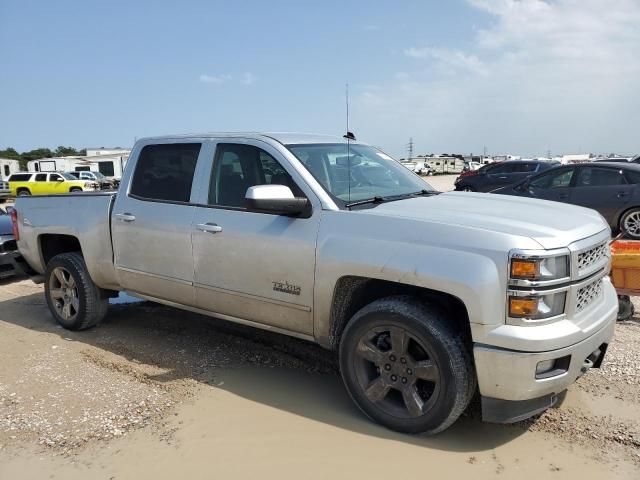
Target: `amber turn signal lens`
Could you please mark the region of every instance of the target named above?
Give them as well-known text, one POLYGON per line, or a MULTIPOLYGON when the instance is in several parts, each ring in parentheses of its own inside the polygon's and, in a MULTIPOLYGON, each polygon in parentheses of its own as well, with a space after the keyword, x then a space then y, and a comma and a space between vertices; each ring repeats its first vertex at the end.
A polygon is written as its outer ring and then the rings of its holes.
POLYGON ((533 279, 539 277, 539 261, 529 260, 521 260, 513 259, 511 262, 511 277, 516 278, 533 279))
POLYGON ((509 317, 530 317, 534 316, 538 313, 539 299, 510 297, 509 302, 509 317))

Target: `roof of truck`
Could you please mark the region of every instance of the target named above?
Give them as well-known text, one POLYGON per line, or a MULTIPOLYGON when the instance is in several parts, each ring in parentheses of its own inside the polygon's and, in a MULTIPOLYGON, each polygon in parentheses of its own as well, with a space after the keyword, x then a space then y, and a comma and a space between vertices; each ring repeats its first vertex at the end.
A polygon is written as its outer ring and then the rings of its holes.
POLYGON ((317 134, 300 133, 290 132, 215 132, 213 133, 187 134, 175 135, 166 135, 142 138, 141 141, 158 140, 163 140, 177 138, 183 139, 188 138, 234 138, 238 137, 247 138, 269 138, 277 141, 285 145, 298 144, 335 143, 341 143, 346 140, 340 136, 317 134))

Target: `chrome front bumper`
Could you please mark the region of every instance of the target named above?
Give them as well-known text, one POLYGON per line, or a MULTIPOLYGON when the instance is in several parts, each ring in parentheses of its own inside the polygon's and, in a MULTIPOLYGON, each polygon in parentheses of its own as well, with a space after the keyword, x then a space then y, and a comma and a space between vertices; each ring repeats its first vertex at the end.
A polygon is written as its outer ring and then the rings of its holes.
POLYGON ((478 345, 473 348, 481 396, 514 401, 534 399, 549 394, 557 394, 563 391, 583 374, 582 370, 588 357, 604 345, 608 345, 613 337, 617 313, 617 306, 608 316, 605 326, 586 339, 576 344, 556 350, 541 352, 524 352, 478 345), (560 374, 546 378, 536 378, 536 368, 539 362, 562 358, 570 355, 570 362, 567 370, 560 374))

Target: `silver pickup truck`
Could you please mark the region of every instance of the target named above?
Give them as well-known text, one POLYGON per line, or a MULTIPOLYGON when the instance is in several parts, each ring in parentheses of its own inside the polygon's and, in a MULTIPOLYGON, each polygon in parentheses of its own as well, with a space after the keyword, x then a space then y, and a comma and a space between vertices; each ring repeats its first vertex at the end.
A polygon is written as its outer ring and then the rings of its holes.
POLYGON ((354 140, 317 135, 252 133, 175 136, 142 139, 135 144, 118 192, 18 198, 16 223, 20 252, 45 284, 46 301, 55 319, 65 328, 80 330, 95 326, 107 313, 108 299, 122 291, 152 301, 302 338, 337 352, 346 389, 364 414, 395 431, 436 433, 450 426, 463 412, 478 389, 485 421, 512 422, 532 416, 555 404, 566 388, 591 367, 599 367, 614 333, 618 299, 608 277, 610 227, 596 211, 558 203, 488 194, 440 193, 380 150, 354 140))

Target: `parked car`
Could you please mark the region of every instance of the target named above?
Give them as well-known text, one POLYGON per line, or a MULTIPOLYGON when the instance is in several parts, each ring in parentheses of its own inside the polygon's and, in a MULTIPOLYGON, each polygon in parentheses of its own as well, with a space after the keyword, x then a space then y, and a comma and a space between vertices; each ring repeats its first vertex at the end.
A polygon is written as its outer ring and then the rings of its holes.
POLYGON ((12 196, 48 195, 51 194, 70 193, 86 191, 95 191, 100 189, 99 184, 93 181, 79 180, 73 176, 65 173, 55 172, 23 172, 11 174, 8 180, 12 196))
POLYGON ((454 181, 456 191, 488 192, 497 188, 520 182, 526 178, 535 174, 559 165, 560 162, 532 160, 528 161, 514 160, 507 161, 486 165, 476 170, 469 170, 463 173, 454 181))
POLYGON ((87 171, 75 171, 71 172, 64 172, 67 174, 73 176, 78 179, 81 180, 91 181, 99 184, 101 190, 112 190, 116 188, 116 182, 113 180, 108 178, 99 172, 87 171))
POLYGON ((11 196, 11 190, 8 182, 0 180, 0 204, 5 203, 7 199, 11 196))
POLYGON ((635 163, 596 162, 562 166, 535 176, 516 185, 497 189, 493 193, 551 200, 578 205, 594 209, 600 213, 614 231, 625 230, 630 238, 640 239, 640 165, 635 163))
POLYGON ((336 137, 296 134, 209 134, 141 139, 136 142, 126 168, 121 191, 88 194, 76 197, 18 197, 16 224, 19 250, 45 286, 45 300, 55 320, 66 329, 81 330, 94 326, 107 314, 108 298, 123 290, 142 298, 309 340, 336 352, 345 386, 358 407, 375 421, 397 431, 438 433, 450 426, 463 412, 479 388, 484 421, 515 422, 552 407, 563 391, 591 367, 599 367, 612 338, 618 310, 617 296, 608 276, 610 265, 610 228, 596 211, 558 203, 550 216, 548 205, 536 200, 454 192, 439 193, 396 161, 367 144, 336 137))
POLYGON ((22 271, 18 266, 17 260, 20 256, 13 231, 13 224, 10 215, 4 209, 0 208, 0 279, 4 279, 15 275, 22 271))

